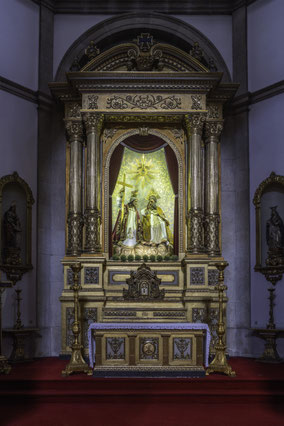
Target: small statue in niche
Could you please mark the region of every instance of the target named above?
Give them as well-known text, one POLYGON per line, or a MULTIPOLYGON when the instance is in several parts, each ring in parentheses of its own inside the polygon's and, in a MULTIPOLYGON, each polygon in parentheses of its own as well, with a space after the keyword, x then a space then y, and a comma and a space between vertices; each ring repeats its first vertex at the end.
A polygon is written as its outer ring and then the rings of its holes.
POLYGON ((141 211, 142 216, 143 216, 142 220, 143 236, 144 241, 155 245, 163 243, 169 244, 173 245, 173 237, 169 227, 169 221, 167 220, 163 211, 157 204, 157 199, 161 197, 152 189, 148 196, 148 203, 146 208, 141 211))
POLYGON ((17 214, 15 202, 12 202, 10 207, 4 214, 4 263, 9 264, 20 264, 21 262, 20 251, 21 253, 21 237, 22 229, 20 220, 17 214))
POLYGON ((268 257, 265 263, 270 266, 284 265, 284 226, 283 221, 277 211, 277 206, 273 206, 275 207, 271 207, 271 215, 269 219, 266 223, 266 240, 268 247, 268 257))
POLYGON ((121 244, 128 247, 134 247, 141 238, 142 237, 141 230, 141 223, 139 215, 137 208, 137 197, 138 191, 136 190, 132 191, 130 199, 128 203, 125 206, 123 201, 125 196, 125 187, 120 192, 119 199, 120 197, 119 204, 120 208, 117 219, 114 229, 113 234, 113 242, 121 244))

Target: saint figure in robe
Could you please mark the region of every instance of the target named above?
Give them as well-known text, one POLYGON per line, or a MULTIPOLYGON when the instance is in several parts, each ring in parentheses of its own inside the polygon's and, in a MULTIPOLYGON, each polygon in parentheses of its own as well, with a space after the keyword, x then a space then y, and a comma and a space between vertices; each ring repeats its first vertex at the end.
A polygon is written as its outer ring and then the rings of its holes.
MULTIPOLYGON (((142 231, 140 217, 137 208, 137 204, 138 200, 137 198, 138 190, 131 191, 131 197, 128 204, 122 205, 119 211, 115 226, 113 232, 113 240, 115 244, 121 244, 128 247, 134 247, 141 239, 142 235, 142 231)), ((120 194, 123 194, 122 190, 120 194)))
POLYGON ((154 245, 158 245, 162 243, 173 244, 173 237, 169 225, 169 221, 167 220, 163 211, 157 204, 157 199, 161 197, 152 189, 148 195, 148 203, 146 208, 142 209, 141 213, 142 215, 142 220, 143 240, 154 245))

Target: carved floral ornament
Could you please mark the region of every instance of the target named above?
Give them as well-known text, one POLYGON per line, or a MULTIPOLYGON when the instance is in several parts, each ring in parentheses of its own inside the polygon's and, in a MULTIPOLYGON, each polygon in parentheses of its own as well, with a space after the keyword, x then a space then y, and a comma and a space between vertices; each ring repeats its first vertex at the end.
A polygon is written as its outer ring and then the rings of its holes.
POLYGON ((107 109, 114 109, 118 110, 131 109, 139 109, 143 110, 152 109, 159 109, 168 110, 181 109, 181 98, 174 96, 167 96, 155 95, 143 94, 141 95, 126 95, 128 96, 115 95, 107 99, 107 109))
POLYGON ((93 113, 85 113, 83 116, 83 118, 87 132, 87 133, 91 131, 94 132, 99 132, 101 131, 104 119, 104 115, 103 114, 93 113))
POLYGON ((67 135, 67 137, 69 141, 78 140, 82 140, 83 136, 83 125, 81 121, 79 121, 65 120, 65 124, 67 135))
POLYGON ((194 113, 190 115, 189 114, 185 115, 184 119, 185 125, 187 131, 188 137, 193 133, 196 133, 201 134, 203 130, 204 124, 206 120, 206 113, 194 113))
POLYGON ((71 103, 66 103, 66 114, 67 118, 80 118, 81 116, 81 106, 79 103, 69 102, 71 103))
POLYGON ((218 121, 206 122, 205 125, 205 138, 208 139, 212 137, 214 137, 219 138, 223 129, 223 119, 222 121, 218 121))

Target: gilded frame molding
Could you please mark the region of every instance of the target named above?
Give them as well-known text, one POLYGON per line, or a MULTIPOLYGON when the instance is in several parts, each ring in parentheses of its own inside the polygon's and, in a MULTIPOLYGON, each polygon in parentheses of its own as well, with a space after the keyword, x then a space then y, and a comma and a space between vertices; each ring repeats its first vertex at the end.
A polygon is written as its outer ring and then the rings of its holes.
MULTIPOLYGON (((173 150, 176 156, 178 164, 178 186, 179 208, 179 215, 178 219, 179 231, 179 242, 178 246, 179 254, 183 254, 185 250, 184 232, 183 231, 185 222, 184 217, 184 193, 185 171, 183 166, 183 162, 181 154, 175 143, 167 136, 158 130, 149 128, 148 133, 159 137, 165 141, 173 150)), ((134 135, 139 134, 139 128, 135 129, 125 129, 125 133, 119 136, 112 144, 107 153, 104 166, 104 181, 103 185, 104 191, 104 200, 103 204, 104 212, 104 230, 103 228, 104 241, 103 245, 105 253, 109 253, 109 242, 108 238, 109 232, 109 183, 109 170, 111 157, 116 147, 124 140, 128 137, 134 135)), ((180 125, 182 129, 182 124, 180 124, 180 125)))
MULTIPOLYGON (((25 266, 32 266, 31 259, 31 250, 32 228, 32 206, 35 201, 30 187, 25 180, 21 178, 16 171, 12 174, 3 176, 0 180, 0 216, 2 221, 2 206, 3 190, 6 185, 10 183, 16 183, 22 187, 25 192, 26 198, 26 253, 25 266)), ((2 229, 2 225, 0 228, 0 241, 2 241, 2 234, 1 236, 2 229)))
POLYGON ((261 199, 263 195, 268 189, 270 186, 274 185, 283 186, 284 190, 284 176, 280 175, 276 175, 276 174, 273 170, 268 178, 262 181, 256 190, 254 195, 253 202, 255 209, 256 231, 256 258, 255 271, 262 267, 261 248, 262 239, 261 226, 261 199))

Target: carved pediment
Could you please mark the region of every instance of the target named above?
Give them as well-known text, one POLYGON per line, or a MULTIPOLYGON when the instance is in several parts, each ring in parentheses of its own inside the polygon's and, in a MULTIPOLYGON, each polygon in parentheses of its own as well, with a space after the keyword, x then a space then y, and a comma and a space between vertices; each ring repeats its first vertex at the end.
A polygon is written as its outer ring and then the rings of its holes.
POLYGON ((150 71, 183 72, 202 72, 217 71, 216 67, 211 58, 206 62, 203 50, 199 46, 196 41, 188 53, 169 44, 161 43, 157 43, 149 33, 142 33, 133 42, 120 44, 101 53, 92 41, 84 50, 84 54, 81 58, 76 57, 70 69, 72 71, 92 72, 115 71, 150 71))
POLYGON ((161 279, 158 278, 156 272, 151 271, 151 268, 144 263, 135 271, 137 272, 131 271, 130 278, 125 281, 129 286, 128 290, 124 289, 123 292, 123 296, 125 300, 141 301, 160 300, 164 298, 165 294, 165 290, 160 290, 161 279))

